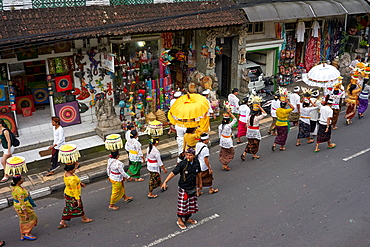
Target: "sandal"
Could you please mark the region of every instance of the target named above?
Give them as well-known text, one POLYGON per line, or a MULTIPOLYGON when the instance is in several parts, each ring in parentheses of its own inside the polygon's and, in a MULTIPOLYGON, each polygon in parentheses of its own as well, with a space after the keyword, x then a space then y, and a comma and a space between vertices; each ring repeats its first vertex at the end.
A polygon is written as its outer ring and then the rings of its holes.
POLYGON ((68 228, 69 226, 70 225, 64 224, 65 225, 61 224, 58 226, 58 229, 68 228))
MULTIPOLYGON (((5 245, 5 241, 1 240, 0 241, 0 247, 4 246, 5 245)), ((22 240, 21 239, 21 241, 22 241, 22 240)))
POLYGON ((157 195, 153 195, 155 196, 147 196, 149 200, 150 199, 155 199, 159 196, 157 195))
POLYGON ((218 192, 220 190, 216 189, 211 189, 213 190, 209 190, 209 194, 214 194, 218 192))
POLYGON ((3 177, 0 181, 0 183, 7 182, 9 178, 7 177, 3 177))
POLYGON ((241 156, 241 160, 244 161, 245 161, 246 155, 244 152, 241 156))
POLYGON ((197 224, 198 222, 196 220, 192 219, 187 219, 189 220, 185 221, 191 224, 197 224))
POLYGON ((146 180, 143 178, 139 178, 134 180, 137 182, 140 182, 146 180))
POLYGON ((239 141, 241 142, 237 141, 237 144, 241 144, 243 142, 239 141))
POLYGON ((81 220, 83 224, 84 223, 90 223, 94 221, 93 219, 88 219, 86 220, 81 220))
POLYGON ((197 193, 197 197, 202 196, 200 195, 204 194, 204 192, 200 191, 198 192, 197 193))
POLYGON ((176 223, 180 229, 185 230, 187 228, 186 225, 182 224, 180 224, 177 220, 176 223))
POLYGON ((335 142, 334 144, 333 142, 331 145, 326 148, 331 149, 336 147, 336 146, 335 142))
POLYGON ((32 235, 30 236, 24 236, 23 239, 26 239, 32 241, 36 240, 37 238, 38 237, 32 235))
POLYGON ((230 171, 230 168, 228 167, 222 167, 222 170, 229 171, 230 171))
POLYGON ((318 153, 320 150, 319 148, 318 150, 314 150, 314 153, 318 153))
POLYGON ((261 157, 259 156, 252 156, 252 159, 259 159, 261 157))
POLYGON ((127 198, 129 199, 123 201, 126 203, 126 204, 131 202, 132 200, 133 202, 133 198, 127 198))
POLYGON ((271 149, 273 150, 271 151, 275 151, 275 147, 277 146, 273 145, 271 149))
POLYGON ((310 144, 314 142, 314 141, 315 140, 311 140, 306 143, 310 144))
POLYGON ((285 148, 280 148, 280 151, 285 151, 287 149, 285 148))
POLYGON ((300 146, 301 144, 302 143, 297 143, 296 146, 300 146))
POLYGON ((109 205, 108 210, 117 210, 120 208, 117 206, 110 207, 109 205))

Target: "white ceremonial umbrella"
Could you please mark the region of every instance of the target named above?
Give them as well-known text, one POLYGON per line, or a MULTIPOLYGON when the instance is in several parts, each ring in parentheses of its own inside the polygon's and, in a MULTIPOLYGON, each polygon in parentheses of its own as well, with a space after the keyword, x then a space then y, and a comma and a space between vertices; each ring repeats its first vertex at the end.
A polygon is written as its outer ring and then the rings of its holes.
POLYGON ((302 74, 302 79, 307 85, 315 87, 331 87, 337 83, 338 82, 338 78, 340 74, 339 70, 335 67, 331 65, 325 64, 327 63, 323 63, 321 64, 313 67, 308 73, 302 74))

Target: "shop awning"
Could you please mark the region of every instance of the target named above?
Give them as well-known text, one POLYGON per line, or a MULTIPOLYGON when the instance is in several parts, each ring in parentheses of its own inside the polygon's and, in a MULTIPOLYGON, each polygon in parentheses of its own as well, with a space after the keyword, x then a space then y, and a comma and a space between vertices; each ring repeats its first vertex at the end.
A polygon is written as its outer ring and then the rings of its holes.
POLYGON ((247 52, 250 51, 262 50, 274 48, 277 48, 285 41, 282 39, 268 38, 270 39, 251 40, 246 42, 246 50, 247 52))
POLYGON ((237 4, 247 4, 251 6, 241 8, 245 11, 245 12, 249 21, 252 22, 273 21, 294 19, 301 18, 306 18, 325 17, 342 15, 347 14, 357 14, 370 12, 370 7, 366 0, 340 0, 296 1, 290 1, 266 3, 259 3, 255 5, 249 0, 238 0, 237 4))

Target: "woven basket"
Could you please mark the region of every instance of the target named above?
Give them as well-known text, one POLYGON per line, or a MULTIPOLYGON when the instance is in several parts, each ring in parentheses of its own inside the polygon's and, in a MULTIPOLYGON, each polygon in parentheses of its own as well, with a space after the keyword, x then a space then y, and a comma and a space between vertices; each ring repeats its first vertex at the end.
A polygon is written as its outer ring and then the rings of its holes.
POLYGON ((146 114, 145 118, 146 122, 147 123, 151 122, 155 120, 156 120, 157 117, 156 116, 153 112, 149 112, 151 113, 146 114))
POLYGON ((166 115, 164 111, 160 109, 158 109, 155 114, 157 118, 157 120, 161 122, 162 123, 166 123, 168 121, 166 115))

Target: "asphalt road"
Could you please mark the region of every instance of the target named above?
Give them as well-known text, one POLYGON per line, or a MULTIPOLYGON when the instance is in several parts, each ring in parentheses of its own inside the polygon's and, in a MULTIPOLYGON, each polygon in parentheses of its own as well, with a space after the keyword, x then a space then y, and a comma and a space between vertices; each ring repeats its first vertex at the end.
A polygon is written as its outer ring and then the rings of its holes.
MULTIPOLYGON (((370 246, 369 228, 370 224, 370 209, 369 205, 370 189, 370 116, 360 120, 356 118, 350 126, 344 126, 343 114, 340 115, 339 130, 333 131, 332 139, 338 146, 333 149, 326 149, 323 144, 319 153, 313 153, 314 145, 304 143, 298 147, 294 146, 298 128, 291 129, 286 151, 271 151, 273 136, 264 137, 260 146, 260 160, 252 160, 250 155, 243 163, 239 157, 244 147, 244 143, 236 147, 236 156, 230 165, 231 171, 222 171, 218 158, 218 146, 211 149, 211 162, 215 174, 214 187, 220 189, 219 193, 212 195, 205 193, 198 199, 200 211, 192 217, 200 223, 184 231, 180 230, 176 224, 177 177, 170 181, 168 191, 159 194, 158 199, 147 200, 148 181, 126 183, 126 190, 129 196, 135 196, 134 202, 125 205, 122 200, 117 205, 121 207, 119 211, 108 211, 110 192, 110 183, 105 180, 90 184, 83 191, 83 200, 87 216, 93 218, 95 222, 83 225, 79 219, 72 219, 70 228, 57 230, 64 202, 62 192, 36 201, 39 224, 33 232, 38 238, 35 242, 19 242, 18 220, 13 209, 8 208, 1 211, 0 238, 7 241, 7 246, 162 246, 290 246, 294 247, 315 246, 331 247, 346 246, 370 246)), ((174 165, 174 160, 164 162, 167 167, 174 165)), ((262 130, 264 136, 267 130, 262 130)))

